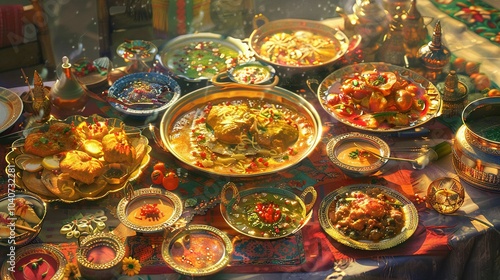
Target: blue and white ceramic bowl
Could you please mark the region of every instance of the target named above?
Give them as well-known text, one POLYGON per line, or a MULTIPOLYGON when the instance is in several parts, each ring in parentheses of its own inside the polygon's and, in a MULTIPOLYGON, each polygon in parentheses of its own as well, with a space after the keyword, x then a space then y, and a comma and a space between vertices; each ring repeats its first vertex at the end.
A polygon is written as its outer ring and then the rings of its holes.
POLYGON ((108 92, 108 100, 111 106, 118 111, 127 115, 138 117, 146 117, 163 112, 180 98, 181 90, 179 85, 172 77, 158 73, 151 73, 141 72, 127 75, 117 80, 110 88, 108 92))

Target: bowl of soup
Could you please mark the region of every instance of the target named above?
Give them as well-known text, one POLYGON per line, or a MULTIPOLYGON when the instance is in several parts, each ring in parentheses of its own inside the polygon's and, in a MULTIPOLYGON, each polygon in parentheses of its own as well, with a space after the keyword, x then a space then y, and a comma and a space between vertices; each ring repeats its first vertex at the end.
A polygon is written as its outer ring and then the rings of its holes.
POLYGON ((174 224, 181 216, 183 209, 182 201, 178 196, 171 192, 157 188, 144 188, 133 191, 129 190, 128 195, 123 198, 119 203, 117 209, 118 218, 125 226, 137 232, 146 233, 150 233, 159 232, 174 224))
POLYGON ((165 112, 159 127, 161 139, 160 145, 173 155, 187 168, 219 177, 246 178, 273 174, 291 167, 307 157, 315 148, 321 138, 321 119, 313 105, 302 97, 281 87, 265 88, 232 87, 224 88, 209 86, 186 94, 165 112))
POLYGON ((380 138, 372 135, 355 132, 349 132, 337 136, 331 139, 327 145, 327 153, 331 161, 348 176, 353 178, 364 177, 374 174, 382 168, 389 159, 386 158, 390 156, 390 149, 386 142, 380 138))

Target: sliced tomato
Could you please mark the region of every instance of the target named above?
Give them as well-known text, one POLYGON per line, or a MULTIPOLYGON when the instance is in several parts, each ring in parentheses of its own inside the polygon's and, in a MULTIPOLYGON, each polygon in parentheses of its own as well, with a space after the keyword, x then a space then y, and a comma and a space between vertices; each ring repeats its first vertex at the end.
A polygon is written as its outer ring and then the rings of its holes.
POLYGON ((331 106, 338 104, 340 101, 339 95, 336 93, 331 93, 327 95, 326 99, 326 103, 331 106))

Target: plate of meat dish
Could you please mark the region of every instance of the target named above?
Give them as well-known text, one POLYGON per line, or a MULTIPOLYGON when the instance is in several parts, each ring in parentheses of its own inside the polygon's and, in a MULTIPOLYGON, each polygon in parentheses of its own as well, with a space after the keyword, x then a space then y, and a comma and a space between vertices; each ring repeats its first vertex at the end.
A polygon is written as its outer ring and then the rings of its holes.
POLYGON ((394 132, 413 128, 421 125, 440 115, 442 106, 442 100, 438 89, 428 80, 414 71, 405 68, 384 63, 362 63, 344 67, 335 71, 324 79, 318 88, 317 92, 318 98, 322 106, 329 114, 342 123, 361 130, 376 132, 394 132))
POLYGON ((322 227, 332 238, 344 245, 358 249, 367 250, 381 250, 390 248, 402 243, 412 236, 418 225, 418 214, 417 210, 411 201, 397 191, 380 185, 356 184, 342 187, 330 193, 322 200, 319 210, 319 220, 322 227))
POLYGON ((6 155, 8 166, 16 166, 16 185, 21 188, 37 194, 46 202, 59 201, 70 203, 79 201, 100 199, 110 193, 123 189, 127 182, 137 178, 150 160, 149 152, 151 148, 146 137, 141 134, 141 130, 134 127, 126 126, 121 120, 104 118, 97 115, 93 115, 89 117, 73 116, 63 120, 52 120, 40 126, 29 129, 23 132, 25 137, 17 140, 12 145, 12 151, 6 155), (126 176, 126 180, 111 180, 115 178, 122 178, 126 176))

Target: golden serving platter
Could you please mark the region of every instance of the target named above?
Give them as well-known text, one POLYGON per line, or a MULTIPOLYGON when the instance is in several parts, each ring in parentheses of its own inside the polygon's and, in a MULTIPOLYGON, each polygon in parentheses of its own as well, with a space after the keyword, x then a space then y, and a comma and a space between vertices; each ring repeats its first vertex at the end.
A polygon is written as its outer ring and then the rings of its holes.
POLYGON ((80 116, 72 116, 62 120, 53 119, 42 125, 28 129, 24 131, 24 137, 13 142, 11 151, 6 156, 7 168, 15 166, 15 177, 16 186, 20 188, 34 193, 40 196, 46 202, 57 202, 72 203, 87 200, 97 200, 102 198, 111 193, 119 191, 123 189, 128 181, 136 180, 150 161, 150 155, 151 147, 148 143, 147 137, 143 136, 141 130, 135 127, 125 125, 121 120, 112 118, 104 118, 97 115, 93 115, 88 117, 80 116), (97 180, 91 184, 79 183, 74 186, 73 191, 78 193, 72 199, 62 198, 50 193, 46 188, 42 191, 34 185, 28 185, 23 182, 23 171, 16 163, 16 158, 25 155, 24 146, 26 137, 31 133, 43 131, 47 131, 51 125, 59 123, 70 124, 76 126, 84 122, 91 124, 102 122, 106 123, 109 128, 123 128, 126 134, 130 137, 136 137, 135 143, 141 143, 145 145, 144 152, 141 160, 138 159, 135 166, 130 167, 129 173, 126 180, 117 184, 109 184, 101 174, 102 180, 97 180))
POLYGON ((223 217, 228 224, 234 229, 240 233, 253 238, 269 240, 281 238, 294 234, 300 230, 310 219, 313 213, 312 208, 318 195, 312 186, 307 188, 298 196, 288 190, 280 188, 255 188, 239 191, 235 184, 229 183, 224 186, 221 192, 221 198, 220 209, 223 217), (305 202, 308 196, 312 196, 309 202, 305 202))
POLYGON ((10 90, 6 88, 0 87, 0 133, 3 132, 13 125, 19 118, 23 111, 23 103, 19 95, 10 90))
POLYGON ((183 204, 181 200, 178 196, 171 192, 157 188, 150 187, 136 190, 129 196, 124 197, 119 203, 117 209, 117 214, 120 221, 126 226, 138 232, 147 233, 160 232, 173 224, 181 217, 183 210, 183 204))
MULTIPOLYGON (((370 132, 395 132, 410 129, 424 124, 441 114, 442 106, 442 99, 439 91, 430 81, 414 71, 401 67, 385 63, 360 63, 344 67, 333 72, 322 81, 317 90, 317 96, 324 110, 340 122, 354 128, 370 132), (395 84, 385 89, 385 85, 390 85, 394 80, 392 76, 386 79, 392 82, 380 85, 376 84, 371 86, 377 90, 368 90, 371 88, 364 86, 356 90, 357 94, 347 93, 341 89, 347 79, 356 78, 360 80, 361 73, 370 73, 377 74, 394 73, 418 89, 415 94, 405 96, 411 96, 412 100, 391 104, 392 100, 397 98, 396 93, 391 91, 395 84), (378 93, 385 90, 385 94, 369 95, 374 91, 378 93), (333 95, 338 95, 337 99, 333 95), (408 108, 411 103, 412 107, 408 108)), ((353 88, 358 86, 357 81, 352 81, 353 88)), ((369 83, 379 82, 377 78, 369 83)))
POLYGON ((207 276, 219 272, 229 264, 233 250, 233 245, 226 233, 214 227, 207 225, 197 224, 199 225, 189 225, 170 234, 164 241, 162 245, 162 256, 164 260, 172 269, 181 274, 192 276, 207 276))
POLYGON ((393 247, 402 243, 411 237, 417 228, 418 224, 418 211, 410 200, 398 192, 390 188, 378 185, 360 184, 355 184, 342 187, 328 194, 321 202, 318 215, 320 224, 327 234, 340 243, 353 248, 364 250, 383 250, 393 247), (331 219, 338 207, 341 200, 355 200, 350 197, 351 192, 360 192, 365 193, 368 191, 378 190, 383 194, 393 200, 392 203, 401 204, 400 208, 404 215, 404 225, 399 233, 390 238, 380 240, 376 242, 368 239, 358 239, 345 235, 331 219))
MULTIPOLYGON (((189 168, 216 176, 224 176, 246 178, 272 174, 288 168, 298 163, 309 155, 320 141, 322 130, 321 120, 315 108, 302 97, 282 88, 276 87, 264 89, 231 87, 223 88, 209 86, 194 91, 182 97, 174 104, 165 111, 160 124, 161 145, 189 168), (275 146, 267 147, 255 145, 255 140, 250 139, 254 144, 247 144, 242 148, 243 141, 236 145, 219 141, 220 136, 214 137, 215 132, 208 123, 208 112, 216 106, 220 107, 229 106, 239 109, 245 106, 253 111, 248 114, 263 116, 252 112, 268 110, 276 116, 282 116, 281 120, 290 119, 297 127, 298 139, 274 154, 264 152, 272 150, 279 150, 275 146)), ((224 136, 234 136, 243 138, 251 133, 242 133, 243 130, 224 132, 224 136)), ((242 122, 242 118, 234 117, 232 123, 242 122)))
POLYGON ((49 244, 30 244, 16 250, 15 253, 14 267, 11 266, 12 262, 8 261, 4 262, 1 269, 2 279, 14 280, 19 279, 54 279, 56 280, 63 279, 65 267, 67 263, 66 258, 60 250, 54 246, 49 244), (34 266, 33 263, 37 263, 34 266))

